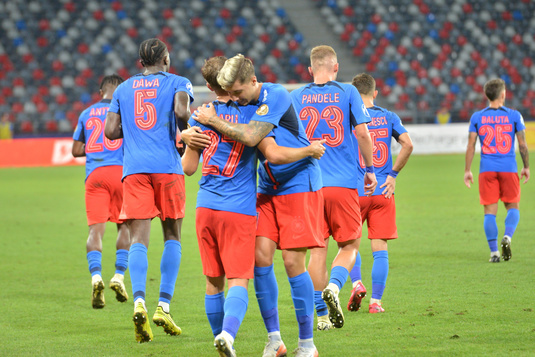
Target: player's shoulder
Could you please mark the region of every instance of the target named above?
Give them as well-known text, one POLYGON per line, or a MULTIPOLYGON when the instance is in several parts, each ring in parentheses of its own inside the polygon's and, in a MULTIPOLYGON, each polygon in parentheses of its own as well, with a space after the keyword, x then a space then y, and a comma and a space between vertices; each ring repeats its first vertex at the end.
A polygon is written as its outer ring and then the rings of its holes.
POLYGON ((505 110, 508 114, 516 115, 517 116, 521 116, 521 114, 518 110, 511 108, 503 106, 499 109, 501 109, 505 110))
POLYGON ((259 98, 259 102, 262 103, 269 101, 273 103, 286 98, 290 101, 290 94, 286 88, 282 84, 265 82, 262 85, 260 94, 259 98))

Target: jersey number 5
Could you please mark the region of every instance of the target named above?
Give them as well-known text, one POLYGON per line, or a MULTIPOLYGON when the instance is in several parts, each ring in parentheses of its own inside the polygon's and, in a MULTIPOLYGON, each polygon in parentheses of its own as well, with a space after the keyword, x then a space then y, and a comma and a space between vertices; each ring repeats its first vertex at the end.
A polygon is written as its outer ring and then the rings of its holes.
POLYGON ((148 130, 152 128, 156 123, 157 115, 155 106, 151 102, 146 102, 146 99, 153 99, 157 97, 157 89, 144 89, 140 90, 135 90, 135 122, 138 128, 142 130, 148 130))

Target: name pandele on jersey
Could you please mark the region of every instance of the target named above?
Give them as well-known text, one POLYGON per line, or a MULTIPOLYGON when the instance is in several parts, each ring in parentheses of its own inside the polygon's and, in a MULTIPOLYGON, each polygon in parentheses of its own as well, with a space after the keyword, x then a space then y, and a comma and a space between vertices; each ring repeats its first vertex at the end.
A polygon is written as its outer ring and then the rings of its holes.
POLYGON ((482 124, 499 124, 510 123, 508 116, 482 116, 481 120, 482 124))
POLYGON ((159 82, 158 78, 152 80, 142 79, 133 80, 133 83, 132 88, 152 87, 159 87, 159 82))
POLYGON ((376 126, 387 125, 388 123, 386 119, 386 117, 382 116, 384 117, 373 117, 369 125, 374 126, 376 126))
POLYGON ((106 116, 108 111, 109 107, 101 107, 99 108, 91 108, 91 110, 89 115, 90 117, 101 116, 106 116))
POLYGON ((303 95, 302 98, 302 104, 321 103, 337 103, 340 101, 339 98, 339 93, 327 93, 323 94, 313 94, 303 95))

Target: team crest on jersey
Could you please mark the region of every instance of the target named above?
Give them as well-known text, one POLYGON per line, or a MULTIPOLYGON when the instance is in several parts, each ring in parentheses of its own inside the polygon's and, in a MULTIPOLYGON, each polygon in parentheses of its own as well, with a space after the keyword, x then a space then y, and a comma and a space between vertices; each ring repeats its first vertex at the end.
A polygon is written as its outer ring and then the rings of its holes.
POLYGON ((263 116, 266 115, 269 111, 269 109, 267 105, 266 104, 262 104, 256 111, 256 115, 257 113, 259 116, 263 116))
POLYGON ((365 116, 370 117, 369 111, 368 113, 366 106, 365 105, 365 104, 362 104, 362 110, 365 116))

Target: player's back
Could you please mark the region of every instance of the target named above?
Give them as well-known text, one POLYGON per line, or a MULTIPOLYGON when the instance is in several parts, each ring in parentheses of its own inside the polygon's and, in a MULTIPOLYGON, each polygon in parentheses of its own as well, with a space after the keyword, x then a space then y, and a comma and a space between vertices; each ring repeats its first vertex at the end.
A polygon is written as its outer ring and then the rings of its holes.
MULTIPOLYGON (((202 177, 199 183, 200 187, 197 199, 197 207, 203 207, 216 210, 220 210, 250 215, 256 215, 256 148, 246 146, 221 134, 213 128, 199 123, 192 118, 188 123, 192 126, 199 126, 203 131, 203 133, 211 137, 211 145, 203 150, 202 177)), ((231 101, 225 102, 213 102, 217 115, 224 120, 234 123, 247 124, 251 116, 251 111, 257 110, 254 106, 239 106, 231 101)))
MULTIPOLYGON (((274 128, 268 136, 272 136, 278 145, 293 148, 305 147, 310 144, 306 136, 304 129, 295 112, 288 92, 282 85, 270 83, 262 83, 261 94, 257 103, 251 105, 257 107, 250 120, 254 121, 264 121, 273 124, 274 128)), ((259 177, 258 192, 272 195, 281 195, 301 192, 316 191, 322 187, 321 174, 317 160, 310 157, 288 164, 277 165, 271 164, 259 153, 261 164, 259 168, 259 177)))
POLYGON ((517 172, 517 166, 515 156, 515 132, 526 129, 521 114, 517 111, 503 106, 498 108, 494 108, 488 107, 473 114, 470 120, 470 124, 469 131, 478 133, 481 145, 481 151, 480 172, 494 171, 497 172, 517 172))
POLYGON ((336 187, 357 188, 357 165, 356 154, 353 148, 353 143, 352 130, 355 125, 368 122, 369 118, 360 95, 354 86, 334 81, 319 85, 312 83, 295 90, 291 94, 293 105, 310 141, 326 139, 325 146, 327 147, 324 155, 319 162, 321 168, 324 187, 336 187))
POLYGON ((124 82, 115 90, 110 110, 120 114, 124 141, 124 176, 137 173, 170 173, 183 174, 180 158, 176 146, 177 124, 174 111, 174 100, 175 94, 181 91, 188 93, 192 102, 193 98, 192 87, 189 79, 165 72, 160 72, 148 75, 137 74, 124 82))
MULTIPOLYGON (((397 140, 401 134, 408 132, 402 124, 401 120, 397 114, 380 107, 376 106, 367 109, 372 121, 368 124, 368 128, 373 144, 373 165, 375 169, 376 178, 378 182, 377 187, 379 188, 385 181, 392 168, 391 140, 393 136, 397 140)), ((363 179, 365 172, 365 166, 364 161, 360 152, 357 144, 354 149, 358 156, 359 184, 358 192, 360 196, 365 196, 363 179)), ((373 195, 380 195, 383 190, 376 189, 373 195)))
POLYGON ((73 139, 85 143, 86 163, 86 178, 98 167, 117 165, 122 166, 123 160, 122 139, 110 140, 104 136, 104 131, 105 121, 111 100, 107 99, 104 99, 92 105, 82 112, 79 117, 78 123, 73 135, 73 139))

